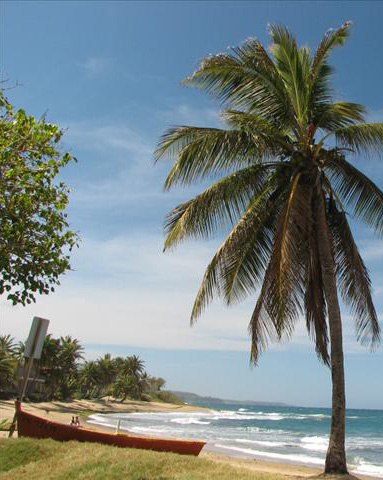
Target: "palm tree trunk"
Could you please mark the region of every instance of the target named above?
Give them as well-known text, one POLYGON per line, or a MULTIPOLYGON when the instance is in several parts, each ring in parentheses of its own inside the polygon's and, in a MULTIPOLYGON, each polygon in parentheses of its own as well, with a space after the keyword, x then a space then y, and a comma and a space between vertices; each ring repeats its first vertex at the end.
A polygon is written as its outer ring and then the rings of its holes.
POLYGON ((325 466, 325 473, 329 474, 333 473, 342 474, 348 473, 347 468, 345 450, 345 383, 341 316, 338 299, 335 274, 335 264, 332 243, 330 239, 330 234, 326 218, 324 197, 320 194, 318 217, 318 233, 319 253, 321 261, 322 274, 328 313, 331 350, 332 405, 331 431, 325 466))

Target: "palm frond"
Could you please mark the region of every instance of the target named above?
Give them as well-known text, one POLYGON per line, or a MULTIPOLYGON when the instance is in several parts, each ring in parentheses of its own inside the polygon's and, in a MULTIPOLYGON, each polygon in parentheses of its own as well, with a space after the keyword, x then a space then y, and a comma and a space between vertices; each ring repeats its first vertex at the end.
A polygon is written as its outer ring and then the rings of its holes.
POLYGON ((310 72, 308 76, 309 92, 309 110, 311 113, 311 120, 315 126, 318 124, 318 119, 323 113, 327 106, 332 103, 333 90, 330 83, 330 78, 333 73, 333 68, 327 62, 329 54, 333 48, 339 45, 343 45, 349 34, 349 29, 352 22, 347 22, 335 30, 329 30, 324 36, 313 57, 310 72))
POLYGON ((320 43, 317 49, 313 58, 312 64, 311 71, 312 82, 315 82, 316 77, 317 77, 322 64, 327 58, 332 49, 337 46, 343 45, 349 35, 349 31, 352 24, 352 22, 348 21, 335 30, 331 29, 325 34, 320 43))
POLYGON ((380 337, 380 329, 371 294, 371 283, 368 271, 360 255, 349 226, 344 212, 339 212, 334 204, 329 209, 330 226, 332 231, 335 256, 336 271, 338 286, 344 301, 350 307, 355 319, 358 340, 363 344, 370 344, 372 348, 379 343, 380 337))
POLYGON ((365 123, 358 125, 352 125, 347 127, 336 129, 334 132, 336 140, 338 146, 343 147, 343 146, 348 147, 358 153, 363 153, 368 155, 375 154, 379 156, 383 156, 383 123, 365 123))
POLYGON ((247 113, 240 111, 227 109, 222 112, 221 116, 226 122, 230 128, 247 132, 251 135, 261 136, 266 145, 268 145, 271 151, 274 151, 275 156, 282 151, 290 154, 294 148, 292 144, 293 140, 290 131, 275 126, 263 117, 254 113, 247 113))
POLYGON ((269 315, 265 306, 264 301, 267 291, 267 284, 263 283, 261 291, 252 315, 248 328, 251 339, 250 364, 257 365, 260 355, 267 347, 270 342, 278 341, 280 337, 275 326, 275 323, 269 315))
POLYGON ((285 26, 271 24, 269 28, 273 43, 271 48, 277 69, 283 80, 284 85, 292 103, 297 123, 301 130, 308 125, 308 94, 307 85, 305 78, 308 72, 308 63, 307 51, 299 51, 295 38, 291 34, 285 26))
POLYGON ((264 188, 264 184, 269 175, 275 168, 277 164, 262 164, 252 166, 234 173, 217 182, 193 199, 176 207, 166 216, 165 229, 167 236, 164 250, 176 245, 186 238, 192 236, 196 238, 208 238, 221 228, 229 224, 234 225, 245 210, 254 196, 264 188))
POLYGON ((366 112, 365 106, 359 104, 347 102, 336 102, 332 103, 327 103, 317 106, 313 118, 313 122, 316 127, 330 132, 347 126, 354 125, 358 122, 364 122, 364 115, 366 112))
POLYGON ((223 296, 227 295, 228 276, 234 261, 243 262, 245 254, 249 256, 244 273, 236 290, 242 288, 242 293, 254 288, 256 283, 261 281, 268 253, 269 226, 266 219, 276 211, 273 207, 277 207, 277 199, 266 208, 267 202, 274 189, 272 182, 268 182, 262 191, 254 198, 237 224, 230 233, 214 256, 207 268, 193 306, 191 317, 191 324, 195 321, 210 302, 215 294, 223 296))
MULTIPOLYGON (((259 207, 256 218, 254 215, 254 224, 255 228, 246 235, 239 235, 232 238, 230 243, 226 249, 225 260, 221 267, 221 293, 228 305, 241 301, 257 288, 263 282, 263 276, 271 254, 276 227, 277 220, 285 203, 288 184, 286 181, 286 185, 279 183, 277 188, 273 191, 267 199, 263 199, 263 206, 258 201, 259 207)), ((275 177, 270 179, 270 185, 274 183, 275 177)))
POLYGON ((330 182, 335 193, 341 200, 344 205, 350 209, 352 214, 374 229, 377 234, 383 235, 383 192, 369 178, 348 162, 345 159, 342 155, 335 154, 329 155, 326 161, 324 170, 330 182))
POLYGON ((161 139, 155 154, 157 160, 166 155, 175 156, 175 162, 165 181, 164 189, 168 190, 175 185, 187 185, 195 182, 207 176, 234 171, 238 168, 242 168, 272 157, 271 140, 262 132, 250 132, 207 128, 189 127, 173 127, 165 133, 161 139))
POLYGON ((291 105, 278 72, 268 54, 257 39, 249 39, 240 46, 232 49, 233 55, 221 54, 205 58, 197 71, 183 82, 187 85, 201 88, 216 96, 234 108, 243 108, 269 118, 278 123, 284 123, 289 115, 291 105))
POLYGON ((249 330, 252 336, 253 342, 259 341, 259 345, 252 343, 251 362, 256 362, 265 342, 265 326, 268 322, 272 323, 268 331, 269 336, 270 332, 280 338, 284 335, 288 337, 292 334, 296 321, 303 310, 304 286, 304 266, 305 258, 304 254, 307 250, 308 219, 305 211, 309 200, 309 192, 304 181, 304 176, 297 172, 290 184, 290 191, 283 207, 283 211, 279 216, 269 263, 265 272, 262 289, 249 325, 249 330))

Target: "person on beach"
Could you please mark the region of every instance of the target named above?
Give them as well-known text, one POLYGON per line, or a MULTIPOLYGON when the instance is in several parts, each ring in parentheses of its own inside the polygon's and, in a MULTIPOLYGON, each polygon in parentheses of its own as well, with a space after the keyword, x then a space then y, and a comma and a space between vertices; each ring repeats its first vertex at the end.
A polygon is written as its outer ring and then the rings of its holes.
POLYGON ((75 418, 73 415, 70 423, 70 426, 75 426, 76 425, 75 418))
POLYGON ((75 425, 76 427, 80 427, 80 421, 78 416, 76 416, 75 421, 75 425))

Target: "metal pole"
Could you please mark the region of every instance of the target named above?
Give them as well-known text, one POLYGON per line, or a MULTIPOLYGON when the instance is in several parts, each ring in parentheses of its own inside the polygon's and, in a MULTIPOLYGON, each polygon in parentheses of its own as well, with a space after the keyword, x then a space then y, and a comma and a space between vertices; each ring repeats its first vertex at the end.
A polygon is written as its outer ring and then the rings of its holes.
MULTIPOLYGON (((26 365, 24 369, 24 375, 23 382, 20 389, 19 399, 20 403, 21 403, 26 393, 28 385, 29 377, 33 365, 35 349, 41 326, 39 324, 34 341, 31 350, 30 356, 26 365)), ((17 413, 15 412, 10 428, 8 438, 12 437, 16 427, 17 413)))
POLYGON ((116 434, 118 434, 120 430, 121 419, 118 419, 117 425, 116 428, 116 434))

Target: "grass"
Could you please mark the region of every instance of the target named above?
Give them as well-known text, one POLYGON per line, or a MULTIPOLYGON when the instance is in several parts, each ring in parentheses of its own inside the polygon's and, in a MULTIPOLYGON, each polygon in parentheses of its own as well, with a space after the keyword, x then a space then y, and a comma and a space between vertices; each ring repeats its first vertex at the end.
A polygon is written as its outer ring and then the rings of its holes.
POLYGON ((132 449, 126 449, 91 443, 66 442, 62 443, 51 440, 40 440, 25 438, 16 439, 0 440, 0 479, 25 480, 197 480, 284 480, 288 477, 280 475, 256 473, 222 464, 206 459, 181 455, 132 449))
POLYGON ((11 421, 7 419, 2 419, 4 420, 0 420, 0 431, 9 431, 10 427, 12 422, 11 421))

